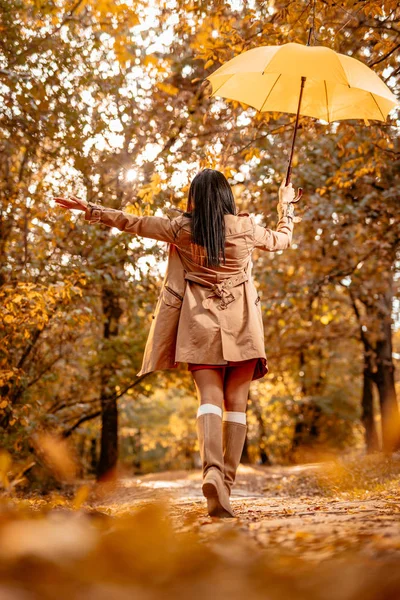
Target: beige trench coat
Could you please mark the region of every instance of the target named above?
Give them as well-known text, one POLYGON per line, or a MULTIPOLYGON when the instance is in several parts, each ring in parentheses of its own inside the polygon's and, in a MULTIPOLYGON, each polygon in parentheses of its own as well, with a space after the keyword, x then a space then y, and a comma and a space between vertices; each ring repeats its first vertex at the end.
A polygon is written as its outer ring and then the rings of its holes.
POLYGON ((294 222, 286 216, 279 220, 275 231, 258 225, 250 213, 225 214, 225 247, 226 263, 212 269, 201 265, 201 259, 193 255, 190 237, 190 218, 182 215, 175 218, 148 216, 139 217, 117 210, 90 203, 84 215, 86 221, 93 223, 99 222, 126 232, 168 243, 168 263, 159 298, 155 308, 140 370, 138 376, 157 370, 176 368, 180 362, 223 365, 230 361, 237 361, 258 358, 252 380, 259 379, 268 372, 260 298, 253 282, 251 271, 252 265, 251 256, 255 248, 267 251, 283 250, 291 246, 294 222))

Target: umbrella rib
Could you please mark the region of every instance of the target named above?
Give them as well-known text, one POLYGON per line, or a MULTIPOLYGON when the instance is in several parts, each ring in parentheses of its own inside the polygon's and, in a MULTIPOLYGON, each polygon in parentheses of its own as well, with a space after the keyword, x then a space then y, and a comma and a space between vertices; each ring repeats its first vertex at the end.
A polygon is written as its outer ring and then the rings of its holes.
POLYGON ((329 107, 328 100, 328 95, 327 91, 326 80, 324 80, 325 91, 326 99, 327 113, 328 119, 328 123, 330 123, 329 107))
POLYGON ((233 77, 236 73, 234 73, 230 75, 217 89, 213 91, 211 95, 215 95, 218 90, 228 81, 229 81, 229 79, 233 77))
POLYGON ((275 86, 277 82, 281 75, 281 73, 280 73, 274 83, 269 92, 260 109, 259 108, 259 112, 261 112, 264 105, 267 101, 275 86))
POLYGON ((381 114, 383 118, 383 121, 387 121, 386 120, 379 106, 379 105, 376 100, 372 92, 370 92, 371 95, 381 114))

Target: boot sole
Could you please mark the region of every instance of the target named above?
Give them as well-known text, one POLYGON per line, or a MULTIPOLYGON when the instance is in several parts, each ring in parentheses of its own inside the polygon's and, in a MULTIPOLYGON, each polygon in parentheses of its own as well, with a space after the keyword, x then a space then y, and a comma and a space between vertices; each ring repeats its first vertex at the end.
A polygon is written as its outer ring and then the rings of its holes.
POLYGON ((218 491, 217 487, 213 483, 209 482, 203 484, 202 489, 203 493, 206 498, 211 498, 215 497, 218 498, 218 491))
POLYGON ((219 498, 218 489, 216 485, 210 482, 205 482, 202 487, 203 495, 208 499, 214 499, 217 501, 217 505, 209 513, 210 516, 214 516, 226 518, 234 518, 234 515, 224 508, 222 504, 220 503, 219 498))

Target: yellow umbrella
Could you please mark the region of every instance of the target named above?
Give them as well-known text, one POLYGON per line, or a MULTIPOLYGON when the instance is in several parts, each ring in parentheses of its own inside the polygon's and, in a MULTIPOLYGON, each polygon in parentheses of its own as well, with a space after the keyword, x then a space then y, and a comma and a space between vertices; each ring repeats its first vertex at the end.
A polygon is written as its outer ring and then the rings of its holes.
MULTIPOLYGON (((299 115, 309 116, 330 122, 346 119, 363 118, 367 124, 369 119, 385 121, 390 110, 398 104, 398 100, 377 74, 360 61, 349 56, 338 53, 324 46, 310 46, 297 43, 288 43, 280 46, 265 46, 257 47, 240 54, 223 65, 206 78, 212 85, 211 97, 216 95, 245 103, 255 108, 260 112, 275 111, 296 114, 296 118, 286 179, 286 186, 290 181, 293 153, 299 115)), ((298 198, 294 201, 299 201, 302 192, 300 187, 298 198)))

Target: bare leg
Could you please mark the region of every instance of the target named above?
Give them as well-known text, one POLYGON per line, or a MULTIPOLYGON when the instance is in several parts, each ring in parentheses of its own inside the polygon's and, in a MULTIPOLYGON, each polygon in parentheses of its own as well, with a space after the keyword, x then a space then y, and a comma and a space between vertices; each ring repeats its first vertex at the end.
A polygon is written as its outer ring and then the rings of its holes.
POLYGON ((197 431, 203 476, 202 491, 207 500, 208 512, 210 516, 225 517, 234 517, 229 500, 228 488, 224 483, 224 464, 222 434, 223 392, 224 368, 217 369, 203 369, 192 372, 200 405, 197 414, 197 431))
POLYGON ((203 369, 191 372, 195 383, 195 384, 200 406, 201 405, 206 403, 213 404, 222 409, 223 404, 224 394, 223 388, 224 376, 224 367, 220 369, 203 369))
POLYGON ((224 470, 224 481, 230 495, 232 486, 236 477, 236 473, 242 454, 247 432, 247 417, 246 412, 249 389, 257 359, 254 359, 241 366, 236 366, 228 367, 225 375, 224 388, 223 436, 224 470))
POLYGON ((254 371, 255 366, 258 359, 254 359, 244 365, 227 367, 224 382, 224 405, 225 411, 236 411, 245 412, 246 410, 250 385, 254 371))

